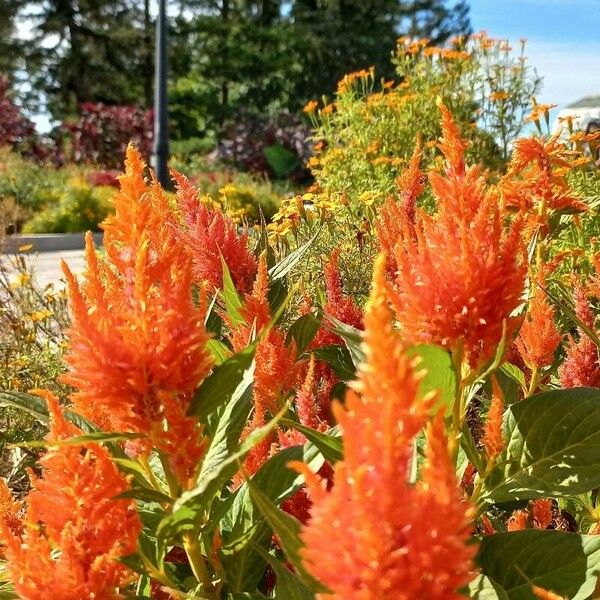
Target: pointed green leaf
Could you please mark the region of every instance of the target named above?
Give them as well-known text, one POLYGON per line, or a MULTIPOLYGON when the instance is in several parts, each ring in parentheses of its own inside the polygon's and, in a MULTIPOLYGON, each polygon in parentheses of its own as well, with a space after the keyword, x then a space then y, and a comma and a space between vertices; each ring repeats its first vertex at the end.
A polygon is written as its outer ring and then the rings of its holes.
POLYGON ((338 426, 331 429, 327 432, 321 432, 296 422, 290 419, 282 419, 282 425, 295 429, 304 435, 310 442, 314 444, 323 455, 326 460, 333 464, 338 461, 343 459, 343 440, 340 434, 340 430, 338 426))
POLYGON ((317 231, 308 241, 291 253, 269 270, 269 278, 271 282, 284 278, 291 269, 295 266, 310 247, 321 231, 317 231))
POLYGON ((301 355, 311 343, 318 331, 320 326, 320 320, 310 313, 308 313, 298 318, 290 327, 286 339, 286 344, 289 345, 292 340, 295 341, 298 355, 301 355))
POLYGON ((212 372, 202 383, 195 393, 188 409, 188 415, 209 415, 223 405, 228 403, 234 395, 242 389, 246 388, 253 379, 254 365, 255 344, 251 344, 246 348, 230 357, 221 364, 215 367, 212 372))

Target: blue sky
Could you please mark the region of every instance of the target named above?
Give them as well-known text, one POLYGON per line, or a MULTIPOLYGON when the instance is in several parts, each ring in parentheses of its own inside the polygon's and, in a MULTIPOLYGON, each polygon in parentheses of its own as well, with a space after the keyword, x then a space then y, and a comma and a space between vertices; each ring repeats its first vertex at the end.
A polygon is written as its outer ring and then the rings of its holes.
POLYGON ((519 38, 528 38, 526 54, 530 65, 537 68, 538 73, 544 77, 544 86, 538 100, 563 106, 588 94, 600 94, 600 0, 470 0, 472 25, 475 31, 485 30, 494 37, 508 38, 517 47, 519 38))

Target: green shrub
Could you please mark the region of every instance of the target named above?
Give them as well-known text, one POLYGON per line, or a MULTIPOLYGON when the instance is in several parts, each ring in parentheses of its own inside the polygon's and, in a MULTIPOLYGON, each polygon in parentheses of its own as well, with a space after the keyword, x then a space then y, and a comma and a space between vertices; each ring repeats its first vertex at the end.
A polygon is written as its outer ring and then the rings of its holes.
POLYGON ((56 202, 50 204, 25 224, 23 231, 27 233, 60 233, 73 232, 98 231, 100 223, 107 217, 111 209, 110 199, 114 193, 114 188, 105 186, 95 187, 91 186, 84 180, 80 178, 71 178, 61 192, 56 202))

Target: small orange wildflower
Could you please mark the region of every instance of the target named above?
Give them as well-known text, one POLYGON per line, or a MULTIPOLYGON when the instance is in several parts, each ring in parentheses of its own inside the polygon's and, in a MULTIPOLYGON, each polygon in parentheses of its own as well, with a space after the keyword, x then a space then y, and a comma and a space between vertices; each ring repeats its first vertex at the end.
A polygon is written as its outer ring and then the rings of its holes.
MULTIPOLYGON (((28 600, 101 598, 107 600, 120 598, 117 587, 129 583, 133 574, 119 559, 135 551, 141 526, 133 500, 115 498, 129 487, 111 459, 106 449, 97 444, 90 444, 52 446, 41 460, 43 471, 42 478, 32 477, 32 490, 27 499, 28 509, 24 520, 22 536, 11 532, 4 521, 0 522, 0 531, 6 542, 7 569, 17 593, 28 600)), ((48 402, 51 419, 50 443, 62 440, 81 433, 75 427, 66 421, 56 398, 48 393, 43 393, 48 402)))
POLYGON ((554 355, 561 341, 561 335, 555 323, 555 311, 548 301, 545 292, 538 288, 530 302, 528 311, 515 341, 515 345, 525 364, 530 370, 539 369, 551 365, 554 359, 554 355))
POLYGON ((248 247, 248 231, 238 233, 238 225, 218 208, 210 208, 199 200, 199 192, 186 177, 172 170, 172 175, 177 183, 177 198, 182 220, 176 226, 177 237, 188 250, 192 258, 194 276, 197 282, 208 282, 211 288, 218 289, 223 288, 223 260, 228 267, 236 289, 241 293, 247 292, 251 287, 257 266, 256 260, 248 247))
POLYGON ((394 329, 384 287, 385 258, 381 255, 376 264, 373 289, 365 317, 365 342, 367 361, 359 370, 358 381, 346 397, 346 409, 336 404, 335 413, 344 432, 345 456, 343 461, 336 463, 333 488, 327 492, 319 478, 302 462, 291 465, 305 475, 313 502, 310 521, 301 534, 304 545, 302 556, 307 569, 331 591, 317 595, 321 600, 406 600, 416 598, 460 599, 458 589, 469 581, 475 547, 468 546, 470 509, 463 501, 449 455, 441 415, 427 428, 428 460, 420 482, 414 485, 408 483, 412 440, 425 424, 433 398, 418 397, 419 377, 394 329))
POLYGON ((525 250, 521 237, 521 221, 516 221, 506 226, 504 212, 494 189, 486 189, 485 178, 478 167, 466 167, 464 157, 466 142, 462 139, 448 109, 441 105, 443 136, 440 145, 446 159, 446 175, 430 172, 429 177, 434 196, 438 199, 438 214, 432 217, 422 212, 418 213, 413 231, 406 231, 400 234, 394 249, 397 272, 389 287, 390 299, 394 306, 402 334, 409 343, 434 343, 450 349, 460 348, 472 368, 478 368, 492 357, 502 337, 505 322, 509 339, 518 323, 509 316, 519 304, 524 285, 526 268, 525 250))
POLYGON ((303 108, 303 112, 309 114, 314 113, 318 106, 318 102, 314 100, 310 100, 303 108))

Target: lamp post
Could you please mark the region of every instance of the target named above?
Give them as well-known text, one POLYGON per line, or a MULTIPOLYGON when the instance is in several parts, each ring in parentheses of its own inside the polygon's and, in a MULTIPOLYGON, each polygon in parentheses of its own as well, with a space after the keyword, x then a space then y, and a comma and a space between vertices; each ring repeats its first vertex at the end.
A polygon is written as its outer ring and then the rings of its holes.
POLYGON ((155 79, 154 134, 153 161, 157 179, 164 188, 170 184, 167 163, 169 154, 168 121, 167 72, 168 68, 167 55, 167 35, 166 0, 158 0, 158 14, 156 24, 155 57, 155 79))

